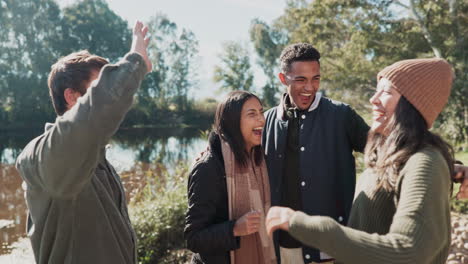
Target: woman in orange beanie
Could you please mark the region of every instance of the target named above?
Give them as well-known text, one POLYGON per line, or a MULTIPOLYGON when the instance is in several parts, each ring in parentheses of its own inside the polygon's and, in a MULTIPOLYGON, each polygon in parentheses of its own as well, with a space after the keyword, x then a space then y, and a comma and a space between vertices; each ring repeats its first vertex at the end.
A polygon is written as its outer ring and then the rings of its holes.
POLYGON ((283 207, 271 207, 266 220, 267 230, 269 234, 278 229, 286 230, 294 237, 303 243, 321 250, 332 256, 339 262, 354 263, 445 263, 450 245, 450 210, 449 199, 451 191, 451 175, 453 175, 453 151, 450 145, 429 130, 448 100, 453 79, 453 73, 450 65, 444 59, 416 59, 397 62, 379 72, 377 89, 375 94, 370 100, 373 112, 373 123, 369 134, 365 152, 366 171, 360 176, 357 186, 353 205, 347 226, 341 225, 329 217, 309 215, 283 207))

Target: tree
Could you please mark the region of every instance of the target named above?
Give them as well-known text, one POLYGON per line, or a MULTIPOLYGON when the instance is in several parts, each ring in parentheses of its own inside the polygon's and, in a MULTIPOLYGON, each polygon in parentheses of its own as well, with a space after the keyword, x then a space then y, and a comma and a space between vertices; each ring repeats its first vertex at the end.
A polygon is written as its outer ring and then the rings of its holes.
POLYGON ((405 3, 394 0, 395 4, 406 10, 410 19, 416 22, 421 30, 423 36, 435 56, 447 59, 454 67, 456 79, 453 85, 450 99, 448 104, 437 124, 443 132, 455 142, 467 144, 468 138, 468 103, 466 99, 468 96, 468 40, 466 37, 468 34, 468 1, 458 0, 435 1, 419 0, 410 0, 405 3))
POLYGON ((258 57, 257 63, 262 69, 267 78, 265 85, 262 87, 263 101, 267 106, 273 106, 277 104, 276 96, 278 95, 278 88, 279 84, 277 80, 277 75, 279 67, 279 58, 282 50, 287 42, 287 35, 270 26, 265 22, 258 19, 252 20, 249 32, 251 41, 258 57))
MULTIPOLYGON (((305 6, 302 1, 291 5, 286 9, 285 14, 276 21, 285 31, 290 32, 290 42, 308 42, 315 46, 321 54, 322 90, 333 97, 348 102, 354 101, 352 105, 362 110, 368 105, 367 101, 375 84, 375 75, 378 70, 392 62, 401 58, 407 49, 392 43, 392 39, 398 40, 402 43, 406 43, 399 34, 394 34, 393 29, 396 25, 385 1, 352 1, 318 0, 305 6)), ((428 50, 427 46, 423 46, 419 50, 428 50)))
POLYGON ((18 127, 25 127, 34 122, 43 122, 53 120, 53 110, 48 97, 47 78, 51 62, 63 54, 59 49, 64 38, 63 23, 58 5, 53 0, 27 0, 23 1, 1 0, 0 26, 0 89, 1 95, 0 99, 3 115, 2 124, 7 128, 13 123, 18 127))
POLYGON ((130 32, 126 22, 111 11, 105 2, 101 0, 83 0, 67 8, 62 12, 54 0, 26 0, 22 1, 0 0, 1 11, 0 16, 0 48, 1 52, 0 61, 0 103, 2 122, 6 127, 28 127, 36 125, 42 125, 47 121, 54 121, 55 115, 48 94, 47 80, 51 65, 59 58, 72 52, 83 49, 88 49, 93 53, 115 60, 125 54, 130 45, 130 32))
POLYGON ((219 55, 221 61, 220 65, 216 65, 214 69, 214 81, 221 84, 221 89, 227 91, 240 90, 251 91, 253 87, 253 81, 254 77, 251 69, 250 56, 248 49, 238 42, 230 41, 225 43, 224 42, 223 53, 219 55))
POLYGON ((198 84, 197 79, 197 73, 195 69, 195 59, 197 58, 198 50, 198 41, 196 38, 194 33, 186 29, 183 29, 177 40, 173 41, 170 47, 170 54, 172 54, 169 61, 171 62, 169 81, 169 94, 173 96, 173 101, 178 107, 180 111, 184 111, 188 109, 189 105, 188 95, 191 89, 195 87, 198 84))
POLYGON ((449 103, 440 120, 436 125, 454 142, 463 143, 468 139, 468 109, 466 97, 468 92, 467 62, 468 43, 466 39, 468 23, 467 19, 468 4, 467 0, 448 0, 442 1, 416 0, 398 1, 364 0, 360 1, 342 0, 317 0, 310 2, 297 0, 290 1, 283 15, 274 22, 275 30, 287 33, 289 43, 308 42, 314 45, 321 53, 322 89, 334 98, 352 103, 359 110, 364 111, 368 106, 367 100, 376 84, 376 73, 384 67, 402 59, 433 57, 443 57, 453 65, 457 76, 449 103))
POLYGON ((114 62, 128 52, 131 42, 131 32, 127 22, 110 9, 107 3, 103 0, 81 0, 74 4, 63 9, 63 16, 66 26, 64 30, 67 35, 65 48, 66 54, 75 51, 85 49, 94 54, 105 57, 114 62))
POLYGON ((171 105, 180 111, 184 111, 188 109, 190 103, 188 97, 190 91, 197 85, 196 60, 198 53, 198 41, 194 33, 187 29, 183 29, 179 32, 177 24, 171 21, 166 15, 158 14, 150 19, 148 23, 153 40, 150 44, 149 49, 150 58, 153 62, 154 66, 153 72, 148 75, 138 94, 139 102, 149 107, 163 109, 168 109, 171 105))

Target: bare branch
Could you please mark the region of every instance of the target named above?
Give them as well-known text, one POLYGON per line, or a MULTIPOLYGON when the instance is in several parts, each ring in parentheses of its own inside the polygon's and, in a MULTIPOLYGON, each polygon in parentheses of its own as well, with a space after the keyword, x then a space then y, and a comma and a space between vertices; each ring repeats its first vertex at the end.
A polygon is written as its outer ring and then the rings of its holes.
POLYGON ((395 0, 394 2, 393 0, 393 3, 406 9, 410 9, 410 8, 409 6, 404 4, 400 1, 399 0, 395 0))
POLYGON ((449 6, 450 13, 453 14, 456 12, 457 6, 457 1, 455 0, 447 0, 447 2, 449 6))
POLYGON ((443 58, 442 57, 440 49, 435 46, 434 43, 433 39, 426 25, 425 25, 423 17, 418 12, 415 7, 414 0, 409 0, 410 5, 410 9, 411 13, 414 17, 421 28, 422 31, 425 38, 433 51, 434 55, 439 58, 443 58))

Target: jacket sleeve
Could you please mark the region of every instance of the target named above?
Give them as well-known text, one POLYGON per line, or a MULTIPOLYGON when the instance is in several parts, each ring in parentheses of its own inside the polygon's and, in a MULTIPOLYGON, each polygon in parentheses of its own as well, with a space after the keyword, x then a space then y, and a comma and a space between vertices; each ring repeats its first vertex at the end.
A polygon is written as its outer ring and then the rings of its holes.
POLYGON ((357 114, 352 108, 348 106, 347 108, 346 125, 346 131, 353 150, 360 152, 364 152, 365 147, 367 140, 367 135, 370 128, 360 115, 357 114))
POLYGON ((215 255, 225 254, 228 251, 240 248, 240 238, 233 236, 233 231, 235 220, 215 223, 219 208, 224 206, 220 204, 226 201, 223 196, 228 195, 221 191, 223 182, 219 178, 223 179, 221 175, 216 175, 217 171, 211 164, 205 163, 199 163, 194 168, 189 176, 188 191, 188 210, 186 214, 186 224, 184 232, 188 249, 196 253, 215 255))
POLYGON ((103 149, 110 138, 116 131, 133 102, 133 96, 146 72, 146 66, 142 57, 136 53, 128 53, 118 64, 104 66, 97 80, 93 82, 84 95, 78 99, 76 104, 62 116, 58 117, 52 128, 45 132, 42 136, 31 142, 17 159, 17 167, 24 179, 34 186, 38 185, 53 196, 64 197, 73 197, 89 182, 103 149))
POLYGON ((449 192, 450 184, 448 167, 441 155, 427 155, 423 153, 418 153, 409 160, 402 171, 401 190, 399 203, 388 233, 383 235, 368 233, 340 225, 330 218, 321 216, 309 216, 301 212, 296 212, 291 219, 289 232, 296 238, 306 244, 318 248, 339 260, 348 263, 428 263, 440 252, 441 248, 450 244, 449 192))

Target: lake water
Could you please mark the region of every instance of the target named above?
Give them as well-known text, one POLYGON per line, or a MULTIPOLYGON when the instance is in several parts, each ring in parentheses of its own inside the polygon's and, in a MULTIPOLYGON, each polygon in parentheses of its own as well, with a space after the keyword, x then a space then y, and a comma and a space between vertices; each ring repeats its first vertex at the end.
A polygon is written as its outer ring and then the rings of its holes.
MULTIPOLYGON (((146 166, 155 162, 160 162, 164 164, 170 169, 172 165, 180 161, 190 163, 202 151, 206 148, 207 144, 200 129, 193 128, 179 129, 141 129, 121 130, 113 137, 107 149, 107 158, 119 173, 131 176, 122 180, 131 181, 132 170, 136 167, 146 166)), ((24 193, 21 187, 22 180, 14 166, 15 159, 25 145, 33 138, 43 132, 39 130, 2 133, 0 137, 0 245, 0 255, 10 253, 10 245, 20 238, 25 236, 27 209, 24 199, 24 193)))

